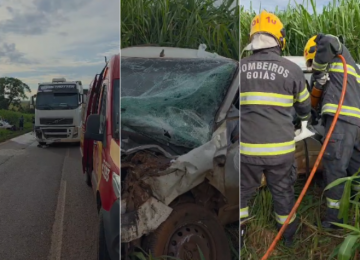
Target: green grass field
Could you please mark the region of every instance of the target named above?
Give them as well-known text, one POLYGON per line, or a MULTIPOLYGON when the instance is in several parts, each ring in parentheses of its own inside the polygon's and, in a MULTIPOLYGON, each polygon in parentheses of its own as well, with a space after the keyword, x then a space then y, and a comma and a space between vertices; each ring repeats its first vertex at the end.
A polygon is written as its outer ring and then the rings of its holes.
POLYGON ((19 120, 22 114, 24 117, 24 127, 23 131, 13 131, 2 129, 0 129, 0 142, 2 142, 12 138, 23 134, 32 130, 32 118, 33 114, 29 114, 18 112, 6 110, 0 110, 0 118, 4 119, 8 122, 13 125, 19 126, 19 120))
MULTIPOLYGON (((286 34, 287 46, 284 54, 295 56, 302 56, 304 47, 308 39, 312 36, 320 32, 328 34, 341 35, 345 36, 345 44, 349 49, 357 62, 360 62, 360 49, 358 48, 360 36, 359 32, 360 10, 360 0, 336 0, 332 1, 319 12, 316 10, 316 0, 306 0, 303 2, 300 0, 295 7, 288 6, 286 10, 278 11, 276 13, 283 23, 286 29, 286 34)), ((241 50, 245 47, 249 39, 250 23, 255 14, 259 13, 259 10, 245 10, 241 7, 240 13, 241 43, 241 50)), ((295 1, 291 1, 293 4, 295 1)))
MULTIPOLYGON (((286 27, 287 39, 287 46, 284 55, 302 56, 304 46, 310 37, 320 32, 328 34, 345 36, 345 44, 349 49, 356 61, 360 62, 359 42, 360 0, 332 1, 318 13, 316 7, 316 1, 310 0, 304 2, 300 2, 294 7, 288 6, 285 10, 275 11, 286 27)), ((269 259, 323 260, 328 259, 356 260, 360 259, 360 255, 352 249, 348 248, 348 257, 337 257, 339 247, 349 232, 343 230, 329 233, 317 227, 314 223, 318 223, 325 209, 324 200, 321 200, 323 189, 314 183, 310 188, 297 213, 301 221, 293 248, 289 249, 284 247, 280 242, 269 259)), ((245 243, 245 247, 241 253, 241 259, 261 259, 275 237, 277 233, 273 212, 271 193, 265 188, 257 193, 251 205, 253 218, 249 223, 245 243)), ((251 20, 260 10, 245 10, 241 7, 240 13, 241 47, 244 48, 248 42, 248 38, 251 20)), ((296 185, 296 194, 299 195, 305 183, 305 179, 299 179, 296 185)))

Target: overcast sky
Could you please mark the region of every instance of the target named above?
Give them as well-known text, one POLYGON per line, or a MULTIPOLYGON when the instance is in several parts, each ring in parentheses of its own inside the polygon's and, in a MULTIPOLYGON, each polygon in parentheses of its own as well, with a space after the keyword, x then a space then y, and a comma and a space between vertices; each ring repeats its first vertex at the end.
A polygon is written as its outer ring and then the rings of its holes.
MULTIPOLYGON (((244 0, 240 0, 240 5, 244 6, 246 9, 250 9, 250 3, 252 3, 253 10, 254 9, 257 13, 260 9, 260 5, 262 10, 263 9, 264 9, 268 11, 274 11, 276 6, 281 10, 281 9, 285 9, 289 2, 291 3, 295 3, 295 1, 293 0, 244 0)), ((321 11, 323 6, 328 4, 328 3, 333 0, 315 0, 317 9, 321 11)), ((301 0, 298 0, 297 3, 306 3, 306 0, 305 1, 301 0)))
POLYGON ((81 80, 84 86, 88 86, 94 75, 100 71, 104 65, 104 55, 110 56, 119 52, 119 0, 108 0, 104 1, 94 0, 0 0, 0 77, 9 76, 19 78, 34 90, 39 82, 50 81, 55 77, 64 77, 69 80, 81 80))

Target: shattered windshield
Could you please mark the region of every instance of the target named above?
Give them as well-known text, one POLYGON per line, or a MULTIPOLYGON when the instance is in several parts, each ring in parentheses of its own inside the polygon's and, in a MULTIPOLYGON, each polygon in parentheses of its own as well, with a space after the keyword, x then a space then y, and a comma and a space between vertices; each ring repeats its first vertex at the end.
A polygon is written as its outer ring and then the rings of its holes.
POLYGON ((134 58, 122 57, 121 64, 121 129, 142 134, 163 143, 176 145, 189 148, 195 148, 208 141, 211 136, 216 113, 222 102, 231 83, 238 64, 230 60, 210 59, 166 59, 134 58))

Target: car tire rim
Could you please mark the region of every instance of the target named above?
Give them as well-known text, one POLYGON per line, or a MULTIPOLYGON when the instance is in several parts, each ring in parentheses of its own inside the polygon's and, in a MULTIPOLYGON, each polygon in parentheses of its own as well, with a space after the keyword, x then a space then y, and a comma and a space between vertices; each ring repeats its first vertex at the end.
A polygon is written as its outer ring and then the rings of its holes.
POLYGON ((166 255, 184 260, 204 260, 200 255, 198 248, 200 249, 206 260, 216 260, 216 254, 215 243, 211 235, 206 228, 199 225, 192 224, 188 224, 176 230, 168 241, 168 243, 166 255))

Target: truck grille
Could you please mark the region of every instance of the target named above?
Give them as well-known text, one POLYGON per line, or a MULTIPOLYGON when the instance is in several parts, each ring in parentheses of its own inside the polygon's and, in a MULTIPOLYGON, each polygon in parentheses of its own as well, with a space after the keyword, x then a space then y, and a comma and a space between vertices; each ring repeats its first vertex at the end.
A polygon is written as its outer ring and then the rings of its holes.
POLYGON ((71 130, 67 128, 49 128, 45 127, 47 128, 42 128, 42 130, 43 134, 46 139, 66 138, 72 137, 71 136, 71 130))
POLYGON ((73 118, 40 118, 40 124, 45 125, 69 125, 73 124, 73 118))

